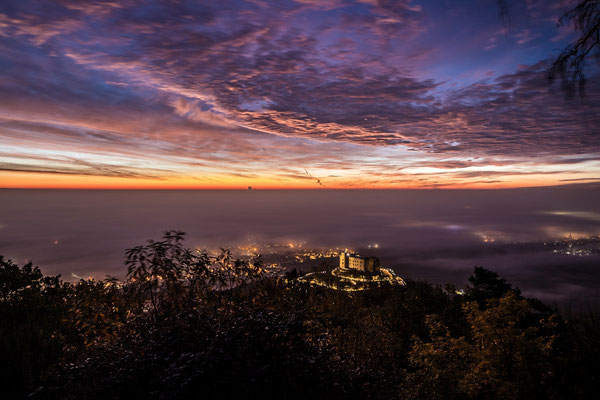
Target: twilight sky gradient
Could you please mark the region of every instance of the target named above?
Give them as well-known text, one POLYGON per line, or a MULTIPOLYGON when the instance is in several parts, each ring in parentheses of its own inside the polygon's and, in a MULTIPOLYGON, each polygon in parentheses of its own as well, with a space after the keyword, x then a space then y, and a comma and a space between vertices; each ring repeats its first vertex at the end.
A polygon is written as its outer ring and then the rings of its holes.
POLYGON ((209 1, 201 0, 1 0, 0 5, 0 187, 61 188, 271 188, 314 188, 511 187, 600 182, 600 85, 597 64, 590 66, 586 98, 566 100, 556 85, 550 86, 544 78, 548 63, 575 35, 570 28, 558 28, 555 21, 570 5, 569 1, 509 0, 511 13, 509 26, 500 18, 495 0, 381 0, 209 1))

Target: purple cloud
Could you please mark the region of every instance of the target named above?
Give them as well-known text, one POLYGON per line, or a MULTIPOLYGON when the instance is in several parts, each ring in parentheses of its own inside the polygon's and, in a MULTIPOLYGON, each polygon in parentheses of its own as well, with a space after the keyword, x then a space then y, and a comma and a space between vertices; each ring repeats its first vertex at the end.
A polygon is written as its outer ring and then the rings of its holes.
POLYGON ((269 175, 276 179, 303 179, 302 168, 318 169, 314 176, 328 176, 342 185, 420 182, 418 168, 437 168, 449 183, 464 183, 466 178, 543 174, 526 163, 528 159, 553 168, 546 175, 561 175, 557 179, 579 179, 569 165, 597 165, 600 101, 597 74, 590 82, 585 100, 568 103, 545 79, 546 60, 561 42, 550 22, 560 10, 554 2, 529 1, 513 8, 513 28, 505 28, 494 7, 457 2, 443 19, 439 11, 442 3, 402 1, 285 1, 274 3, 257 1, 195 2, 85 1, 58 0, 43 2, 7 0, 0 7, 0 93, 0 142, 20 151, 22 159, 0 160, 4 171, 54 171, 65 173, 158 177, 205 174, 269 175), (86 167, 73 158, 36 158, 44 144, 54 152, 91 153, 103 156, 86 167), (358 178, 348 171, 347 162, 366 174, 358 178), (125 157, 124 165, 111 163, 110 157, 125 157), (485 20, 485 26, 474 25, 474 14, 485 20), (484 171, 484 166, 498 166, 510 170, 484 171), (293 160, 294 166, 286 170, 281 160, 293 160), (161 165, 147 165, 149 155, 161 165), (569 163, 555 159, 571 155, 569 163))

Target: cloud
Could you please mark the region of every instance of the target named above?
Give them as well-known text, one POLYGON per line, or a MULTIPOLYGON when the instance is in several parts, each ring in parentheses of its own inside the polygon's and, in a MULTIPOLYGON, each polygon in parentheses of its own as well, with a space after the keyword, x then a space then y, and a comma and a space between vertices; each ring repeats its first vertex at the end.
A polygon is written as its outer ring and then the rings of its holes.
POLYGON ((227 127, 231 127, 234 125, 217 114, 207 111, 203 111, 197 102, 189 101, 183 98, 176 98, 171 104, 174 109, 176 114, 197 122, 203 122, 210 125, 227 127))
POLYGON ((541 34, 536 34, 532 32, 532 31, 528 29, 524 29, 515 35, 515 37, 517 40, 517 44, 522 45, 527 43, 541 36, 541 34))
MULTIPOLYGON (((541 172, 537 165, 572 174, 557 179, 579 179, 575 169, 583 165, 597 167, 600 92, 597 83, 589 82, 587 99, 579 103, 568 102, 544 80, 547 63, 526 61, 521 67, 511 66, 508 72, 494 72, 459 81, 473 71, 468 63, 481 63, 506 47, 497 26, 485 33, 483 40, 462 43, 461 52, 490 45, 490 53, 481 59, 466 57, 459 69, 449 64, 461 62, 459 56, 446 57, 444 29, 457 29, 432 17, 432 10, 408 1, 281 1, 275 6, 255 0, 221 8, 217 2, 50 1, 39 3, 7 0, 0 7, 0 92, 0 142, 27 155, 29 150, 102 154, 110 175, 111 157, 125 157, 138 172, 160 161, 166 171, 177 171, 192 176, 223 173, 238 176, 248 174, 294 180, 292 169, 307 169, 333 185, 419 183, 419 177, 405 177, 407 168, 437 168, 451 185, 494 174, 483 167, 502 167, 497 173, 513 177, 541 172)), ((535 24, 514 34, 523 49, 555 34, 537 30, 535 24)), ((466 27, 464 13, 455 12, 456 22, 466 27)), ((456 41, 470 33, 467 28, 456 31, 456 41)), ((478 71, 491 71, 491 65, 478 66, 478 71)), ((539 10, 538 5, 530 2, 528 10, 539 10)), ((444 184, 430 178, 431 185, 444 184)), ((45 160, 34 168, 43 169, 45 160)))
POLYGON ((160 171, 162 175, 151 175, 147 169, 140 171, 136 171, 130 168, 124 168, 120 166, 113 166, 105 164, 101 164, 81 163, 83 168, 66 167, 58 168, 53 168, 46 166, 34 166, 23 164, 13 164, 0 162, 0 171, 37 173, 94 176, 109 177, 132 178, 166 179, 165 171, 160 171))

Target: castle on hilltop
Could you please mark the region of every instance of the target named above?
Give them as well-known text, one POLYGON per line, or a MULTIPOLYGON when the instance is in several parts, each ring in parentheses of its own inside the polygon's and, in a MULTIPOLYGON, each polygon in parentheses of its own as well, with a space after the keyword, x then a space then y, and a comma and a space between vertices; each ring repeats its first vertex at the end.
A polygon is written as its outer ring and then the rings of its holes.
POLYGON ((374 257, 364 257, 357 254, 350 254, 345 252, 345 253, 340 254, 340 269, 350 269, 359 271, 364 272, 380 272, 380 263, 378 258, 374 257))

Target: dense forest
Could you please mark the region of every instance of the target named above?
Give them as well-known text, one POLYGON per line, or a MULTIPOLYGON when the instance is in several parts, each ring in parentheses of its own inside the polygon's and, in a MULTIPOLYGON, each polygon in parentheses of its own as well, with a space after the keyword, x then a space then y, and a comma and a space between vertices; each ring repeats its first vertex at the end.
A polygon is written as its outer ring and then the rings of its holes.
POLYGON ((203 398, 456 399, 594 399, 600 383, 595 368, 600 358, 600 325, 597 314, 567 320, 538 300, 524 298, 518 289, 485 268, 476 268, 464 293, 451 286, 443 287, 406 279, 406 286, 390 285, 353 293, 312 286, 296 279, 298 271, 279 273, 265 268, 260 258, 236 261, 226 249, 218 257, 184 248, 184 233, 169 230, 162 239, 126 251, 127 278, 122 282, 112 278, 65 283, 59 276, 45 276, 31 264, 20 266, 0 256, 0 378, 3 398, 64 399, 203 398))

